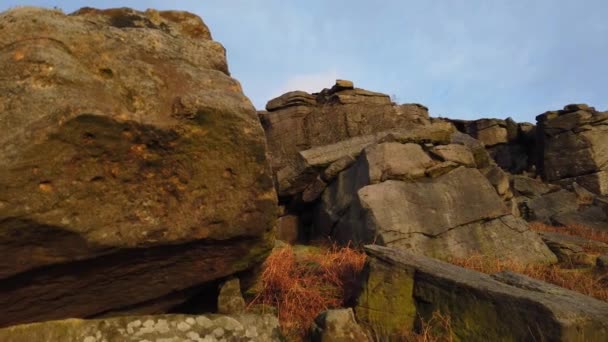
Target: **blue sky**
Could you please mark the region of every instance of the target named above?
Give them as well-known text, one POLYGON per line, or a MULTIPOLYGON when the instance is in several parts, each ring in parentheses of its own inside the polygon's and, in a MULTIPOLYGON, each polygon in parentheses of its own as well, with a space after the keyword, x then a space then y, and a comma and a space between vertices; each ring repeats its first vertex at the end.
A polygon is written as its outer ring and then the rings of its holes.
POLYGON ((436 1, 280 0, 117 1, 1 0, 0 10, 21 5, 58 7, 67 12, 86 6, 105 8, 126 6, 141 9, 149 8, 186 10, 200 15, 210 28, 214 38, 227 48, 229 66, 233 76, 241 82, 246 94, 259 109, 270 99, 290 90, 318 91, 331 86, 336 78, 351 79, 359 87, 392 95, 401 103, 417 102, 428 106, 432 115, 469 119, 484 117, 512 117, 518 121, 534 121, 535 116, 547 110, 558 109, 569 103, 587 103, 601 110, 608 110, 608 1, 602 0, 450 0, 436 1))

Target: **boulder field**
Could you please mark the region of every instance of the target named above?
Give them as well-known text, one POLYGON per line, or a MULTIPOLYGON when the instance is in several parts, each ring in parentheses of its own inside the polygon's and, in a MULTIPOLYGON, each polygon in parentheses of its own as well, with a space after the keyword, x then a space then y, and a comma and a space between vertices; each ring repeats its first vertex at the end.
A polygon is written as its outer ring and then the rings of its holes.
POLYGON ((13 342, 46 341, 280 341, 284 339, 274 308, 255 308, 241 293, 251 294, 270 249, 283 244, 314 244, 320 240, 358 248, 367 254, 367 263, 345 308, 328 308, 313 321, 308 338, 313 341, 398 340, 438 312, 449 316, 456 341, 608 341, 608 303, 509 271, 486 275, 444 262, 457 258, 485 257, 543 266, 584 261, 585 271, 606 274, 608 243, 558 232, 533 230, 530 223, 593 228, 593 232, 608 232, 608 113, 580 103, 538 115, 536 124, 489 118, 470 121, 431 117, 424 104, 395 104, 388 95, 362 89, 346 79, 316 93, 294 90, 269 101, 265 109, 257 112, 229 71, 224 49, 198 15, 177 11, 84 8, 72 13, 22 6, 0 14, 0 278, 0 340, 13 342))

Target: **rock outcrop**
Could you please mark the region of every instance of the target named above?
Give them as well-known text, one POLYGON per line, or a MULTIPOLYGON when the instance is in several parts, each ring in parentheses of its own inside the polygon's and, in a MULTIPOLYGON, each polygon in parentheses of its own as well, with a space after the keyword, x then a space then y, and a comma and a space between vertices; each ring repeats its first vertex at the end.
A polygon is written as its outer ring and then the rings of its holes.
POLYGON ((360 322, 381 336, 395 336, 405 330, 410 330, 420 318, 428 321, 436 311, 450 318, 450 325, 456 339, 466 341, 604 341, 608 333, 608 303, 574 292, 511 272, 504 272, 488 275, 465 269, 430 258, 380 246, 366 246, 369 258, 364 285, 355 312, 360 322))
POLYGON ((312 238, 331 238, 345 244, 377 243, 411 250, 434 257, 466 256, 478 253, 503 257, 514 255, 522 261, 549 263, 557 260, 536 233, 529 231, 526 223, 519 218, 508 176, 491 158, 484 143, 454 129, 452 124, 443 120, 422 120, 418 112, 397 112, 394 103, 376 100, 377 94, 351 88, 339 80, 331 90, 326 89, 315 96, 297 92, 288 93, 267 103, 269 112, 260 113, 272 153, 277 190, 291 215, 299 214, 301 219, 297 226, 307 230, 312 238), (352 129, 333 130, 353 118, 357 112, 364 116, 352 129), (307 113, 298 121, 316 125, 303 127, 293 124, 292 110, 307 113), (307 208, 315 208, 312 220, 307 208), (283 125, 285 119, 292 123, 283 125))
POLYGON ((264 134, 253 106, 244 95, 238 82, 229 75, 223 46, 212 40, 208 29, 199 17, 186 12, 120 9, 100 10, 85 8, 67 16, 58 11, 29 8, 18 8, 0 14, 0 131, 0 256, 0 307, 0 326, 68 317, 87 317, 124 311, 138 313, 163 312, 180 303, 206 283, 246 270, 260 262, 272 246, 271 233, 276 213, 276 197, 266 156, 264 134))
POLYGON ((283 169, 297 163, 298 152, 320 146, 329 145, 351 138, 370 135, 383 131, 400 128, 409 128, 417 124, 429 121, 427 108, 417 104, 409 104, 397 105, 392 103, 388 95, 355 88, 350 81, 337 80, 335 87, 311 94, 301 91, 290 92, 269 101, 265 111, 258 113, 265 129, 274 173, 285 172, 283 169))
POLYGON ((279 328, 279 321, 271 315, 203 315, 195 316, 174 314, 172 315, 140 316, 130 316, 91 320, 71 319, 21 325, 0 329, 0 339, 4 342, 30 342, 34 341, 89 342, 116 341, 224 341, 228 342, 245 341, 283 341, 279 328))
POLYGON ((537 142, 541 148, 541 154, 539 158, 539 170, 546 181, 564 184, 570 184, 574 182, 597 194, 608 195, 608 112, 598 112, 592 107, 580 104, 566 105, 563 110, 547 112, 537 117, 538 126, 537 131, 537 142))
POLYGON ((458 120, 450 120, 458 130, 471 136, 482 142, 493 159, 501 168, 509 172, 516 173, 520 173, 531 170, 535 166, 536 160, 536 150, 534 144, 536 131, 535 126, 529 123, 517 123, 510 118, 505 120, 499 119, 481 119, 472 121, 458 120))

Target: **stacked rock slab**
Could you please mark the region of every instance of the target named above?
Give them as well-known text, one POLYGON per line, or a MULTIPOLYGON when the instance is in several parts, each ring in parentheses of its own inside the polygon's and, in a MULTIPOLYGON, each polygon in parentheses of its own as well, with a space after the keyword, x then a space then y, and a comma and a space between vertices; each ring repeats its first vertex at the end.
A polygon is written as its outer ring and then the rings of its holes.
POLYGON ((608 112, 600 112, 584 104, 566 105, 563 110, 547 112, 537 117, 537 142, 541 148, 541 155, 539 159, 539 168, 543 177, 546 181, 564 184, 570 184, 574 182, 597 194, 608 195, 608 112))
POLYGON ((365 246, 369 257, 362 289, 355 311, 359 322, 382 337, 395 338, 401 331, 413 329, 418 318, 428 322, 436 311, 449 318, 451 330, 457 341, 604 341, 608 335, 608 303, 568 290, 511 272, 503 272, 491 275, 487 275, 422 256, 390 248, 375 246, 365 246))
POLYGON ((517 123, 509 117, 505 120, 499 119, 481 119, 472 121, 460 120, 450 120, 458 130, 471 136, 482 142, 490 155, 497 164, 503 169, 513 173, 520 173, 531 170, 535 162, 536 158, 534 142, 535 136, 535 126, 529 123, 517 123))
POLYGON ((198 291, 199 286, 255 266, 272 247, 271 234, 276 212, 276 196, 266 155, 263 131, 251 102, 242 93, 239 83, 229 75, 223 46, 212 40, 206 25, 196 16, 186 12, 82 9, 68 16, 58 11, 29 8, 19 8, 0 14, 0 130, 0 256, 0 325, 73 317, 87 317, 125 310, 134 313, 165 312, 198 291))
MULTIPOLYGON (((417 104, 409 104, 397 105, 392 103, 388 95, 355 88, 351 81, 340 80, 330 89, 325 89, 319 93, 310 94, 302 91, 290 92, 267 102, 266 111, 258 113, 265 129, 271 157, 272 166, 275 173, 286 173, 285 169, 297 163, 298 152, 320 146, 333 144, 353 137, 366 136, 386 130, 400 128, 409 128, 429 121, 427 108, 417 104)), ((296 192, 279 186, 279 195, 291 195, 296 192)))

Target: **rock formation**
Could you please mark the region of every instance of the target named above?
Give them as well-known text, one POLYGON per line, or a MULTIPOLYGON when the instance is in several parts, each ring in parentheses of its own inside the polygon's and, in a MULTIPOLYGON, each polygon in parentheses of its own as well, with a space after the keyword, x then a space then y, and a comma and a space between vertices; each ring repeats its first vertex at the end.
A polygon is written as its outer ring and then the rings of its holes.
POLYGON ((374 93, 371 99, 343 100, 343 96, 361 97, 370 92, 344 88, 339 82, 329 90, 325 89, 314 97, 301 92, 289 93, 270 101, 267 106, 271 112, 261 114, 272 155, 277 189, 288 205, 312 203, 315 218, 308 225, 314 237, 330 237, 342 243, 376 243, 410 250, 439 258, 460 257, 478 253, 502 257, 511 256, 525 262, 556 262, 555 257, 537 235, 529 230, 525 222, 514 215, 518 212, 511 202, 513 196, 508 175, 493 162, 482 142, 454 130, 451 123, 439 120, 432 122, 417 112, 400 112, 397 105, 376 99, 383 97, 374 93), (301 122, 341 119, 335 122, 309 128, 286 122, 293 119, 291 112, 302 112, 301 122), (334 129, 342 122, 348 123, 354 112, 365 116, 351 129, 334 129), (279 146, 291 146, 283 150, 279 146))
POLYGON ((252 104, 243 94, 239 83, 229 75, 223 46, 212 40, 208 29, 199 17, 184 12, 148 10, 144 13, 128 9, 97 10, 85 8, 67 16, 58 11, 29 8, 19 8, 0 14, 0 131, 0 266, 0 326, 67 317, 89 317, 119 312, 142 313, 165 312, 199 291, 202 285, 258 265, 272 246, 271 231, 276 215, 276 197, 266 156, 264 134, 252 104))
POLYGON ((365 286, 355 309, 358 318, 365 324, 383 335, 393 336, 405 327, 414 325, 419 318, 429 320, 434 311, 449 312, 454 335, 465 341, 494 341, 501 340, 524 341, 603 341, 608 334, 608 303, 510 272, 503 272, 491 275, 483 274, 419 255, 380 246, 369 246, 365 248, 370 258, 365 286))
MULTIPOLYGON (((510 272, 487 275, 437 261, 476 256, 542 267, 559 262, 596 276, 600 284, 608 279, 608 243, 535 223, 538 234, 527 221, 573 227, 584 224, 593 234, 608 230, 608 114, 579 103, 537 116, 537 125, 500 119, 456 120, 429 117, 428 109, 420 104, 394 104, 387 95, 357 88, 351 81, 337 80, 334 86, 313 94, 295 90, 269 101, 265 110, 257 113, 229 72, 225 52, 200 18, 187 12, 145 10, 83 8, 68 16, 58 11, 24 7, 0 13, 0 205, 0 341, 111 341, 115 340, 282 341, 276 316, 251 313, 281 311, 250 300, 266 290, 268 272, 280 271, 276 279, 301 279, 294 272, 310 272, 303 279, 317 278, 321 264, 300 256, 324 251, 315 244, 297 247, 295 257, 312 264, 303 271, 298 263, 262 263, 272 247, 328 239, 341 245, 365 246, 368 260, 361 279, 357 279, 364 255, 344 248, 356 267, 337 259, 336 273, 354 273, 345 282, 339 274, 326 275, 342 284, 361 285, 326 291, 339 308, 329 308, 312 323, 309 338, 321 341, 361 341, 382 337, 398 339, 438 311, 450 315, 454 335, 461 340, 491 341, 496 340, 605 341, 608 334, 608 303, 510 272)), ((326 302, 312 288, 310 301, 326 302)))
POLYGON ((539 169, 545 181, 569 184, 576 182, 587 189, 597 194, 608 195, 608 112, 597 112, 595 108, 580 104, 566 105, 563 110, 547 112, 537 117, 538 124, 537 135, 538 143, 541 148, 541 154, 539 158, 539 169))

